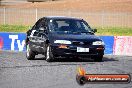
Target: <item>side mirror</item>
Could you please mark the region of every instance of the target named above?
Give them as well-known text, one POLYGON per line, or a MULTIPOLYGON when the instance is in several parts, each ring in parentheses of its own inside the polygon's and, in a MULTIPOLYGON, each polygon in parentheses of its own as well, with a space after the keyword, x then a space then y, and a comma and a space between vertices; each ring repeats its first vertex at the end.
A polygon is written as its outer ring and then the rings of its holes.
POLYGON ((94 34, 96 31, 97 33, 97 29, 93 29, 94 34))

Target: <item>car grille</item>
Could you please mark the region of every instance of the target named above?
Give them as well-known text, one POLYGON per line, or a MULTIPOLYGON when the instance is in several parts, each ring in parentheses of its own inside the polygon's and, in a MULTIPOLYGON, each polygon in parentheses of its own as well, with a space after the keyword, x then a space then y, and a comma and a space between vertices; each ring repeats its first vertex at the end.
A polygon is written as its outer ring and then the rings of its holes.
POLYGON ((92 45, 92 43, 90 42, 83 42, 77 41, 73 41, 72 44, 75 45, 92 45))

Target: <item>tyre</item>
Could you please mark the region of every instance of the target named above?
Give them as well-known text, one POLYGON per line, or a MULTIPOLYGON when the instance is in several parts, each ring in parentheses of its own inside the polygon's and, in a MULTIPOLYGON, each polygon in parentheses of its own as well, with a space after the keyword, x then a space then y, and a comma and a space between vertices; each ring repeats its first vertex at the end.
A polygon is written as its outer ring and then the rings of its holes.
POLYGON ((104 55, 97 55, 99 56, 94 56, 93 58, 95 62, 102 62, 103 56, 104 55))
POLYGON ((47 46, 46 55, 45 54, 46 58, 47 63, 48 62, 52 62, 54 59, 51 49, 50 45, 47 46))
POLYGON ((35 58, 35 54, 31 49, 28 43, 26 46, 26 58, 29 60, 33 60, 35 58))

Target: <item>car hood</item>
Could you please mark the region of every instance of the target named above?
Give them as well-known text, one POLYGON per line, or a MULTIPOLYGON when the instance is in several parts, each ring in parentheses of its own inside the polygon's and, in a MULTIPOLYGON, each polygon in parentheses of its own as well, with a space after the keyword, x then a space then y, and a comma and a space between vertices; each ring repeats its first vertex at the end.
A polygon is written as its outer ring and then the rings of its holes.
POLYGON ((96 41, 100 41, 102 40, 98 37, 94 35, 88 34, 62 34, 53 33, 49 34, 49 39, 51 42, 55 40, 64 40, 77 41, 87 41, 91 42, 96 41))

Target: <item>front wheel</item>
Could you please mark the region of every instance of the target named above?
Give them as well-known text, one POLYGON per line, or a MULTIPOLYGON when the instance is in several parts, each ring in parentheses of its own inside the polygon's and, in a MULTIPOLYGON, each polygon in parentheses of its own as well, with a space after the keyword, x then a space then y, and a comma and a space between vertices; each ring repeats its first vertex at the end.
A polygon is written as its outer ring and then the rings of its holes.
POLYGON ((52 62, 54 60, 53 55, 51 50, 51 46, 49 44, 47 47, 46 53, 45 57, 46 55, 46 61, 48 62, 52 62))
POLYGON ((29 44, 27 44, 26 47, 26 58, 29 60, 33 60, 35 58, 35 54, 30 48, 29 44))

